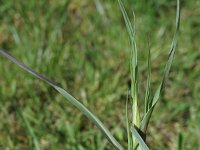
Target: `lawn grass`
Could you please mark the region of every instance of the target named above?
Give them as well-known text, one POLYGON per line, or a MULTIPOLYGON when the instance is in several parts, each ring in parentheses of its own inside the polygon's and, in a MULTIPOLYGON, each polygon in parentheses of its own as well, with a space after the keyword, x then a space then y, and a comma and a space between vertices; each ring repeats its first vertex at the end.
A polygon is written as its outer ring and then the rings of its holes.
MULTIPOLYGON (((128 38, 119 7, 116 1, 99 1, 105 13, 101 13, 96 7, 95 1, 80 1, 76 0, 70 1, 49 1, 33 2, 35 1, 17 3, 12 0, 1 1, 0 8, 0 46, 17 58, 21 60, 26 64, 57 82, 83 102, 87 106, 102 120, 124 147, 127 147, 125 113, 125 101, 130 84, 129 71, 129 47, 128 38)), ((60 95, 50 87, 22 71, 1 56, 0 64, 0 149, 34 149, 34 142, 22 118, 17 114, 18 109, 28 121, 42 149, 69 149, 73 150, 80 149, 112 149, 95 126, 91 123, 76 109, 70 103, 66 103, 60 95)), ((197 149, 200 145, 199 136, 200 116, 199 109, 200 105, 199 100, 200 95, 199 62, 200 51, 198 44, 200 22, 198 18, 200 13, 198 1, 182 1, 181 26, 181 32, 177 51, 165 92, 154 112, 149 128, 147 141, 151 149, 176 149, 180 132, 183 136, 183 149, 197 149)), ((158 2, 154 0, 147 3, 143 0, 126 0, 125 5, 131 16, 133 7, 136 15, 136 26, 139 63, 138 77, 141 82, 138 101, 140 109, 141 108, 145 91, 147 72, 148 43, 149 41, 152 53, 152 87, 156 88, 161 79, 171 39, 173 35, 176 1, 169 1, 163 0, 158 2)))

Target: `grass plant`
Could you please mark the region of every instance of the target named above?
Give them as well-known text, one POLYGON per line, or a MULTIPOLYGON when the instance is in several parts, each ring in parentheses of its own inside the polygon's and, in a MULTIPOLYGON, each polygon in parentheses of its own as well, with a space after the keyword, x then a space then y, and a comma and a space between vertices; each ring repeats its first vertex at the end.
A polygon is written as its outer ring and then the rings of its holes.
MULTIPOLYGON (((148 76, 146 86, 146 91, 144 95, 144 112, 142 117, 141 114, 142 110, 139 110, 138 103, 140 101, 138 97, 138 82, 139 84, 138 77, 138 53, 136 41, 135 23, 132 25, 127 13, 121 0, 118 0, 121 11, 124 18, 126 27, 128 32, 131 50, 130 51, 130 68, 131 84, 130 95, 128 99, 127 97, 126 104, 126 120, 127 130, 128 146, 128 150, 134 150, 139 148, 145 150, 149 149, 147 145, 146 140, 147 129, 151 116, 163 90, 165 89, 165 84, 168 77, 174 56, 176 47, 179 28, 180 20, 180 2, 181 1, 177 0, 176 24, 175 33, 172 42, 167 62, 165 66, 164 74, 161 82, 156 90, 154 95, 152 95, 151 91, 151 53, 150 48, 148 54, 148 70, 147 68, 148 76), (131 105, 131 116, 129 113, 129 105, 131 105)), ((111 133, 99 119, 83 104, 63 88, 59 85, 22 63, 13 57, 9 54, 4 49, 0 49, 0 54, 7 58, 20 67, 34 76, 44 81, 51 86, 67 99, 71 103, 77 108, 91 121, 101 130, 103 134, 108 140, 115 148, 120 150, 124 149, 122 145, 118 142, 111 133)), ((22 119, 30 135, 33 139, 35 147, 35 149, 39 150, 39 143, 31 126, 22 113, 19 113, 19 115, 22 119)), ((180 147, 182 147, 182 137, 180 137, 179 142, 180 147)), ((136 21, 135 16, 133 12, 134 23, 136 21)))

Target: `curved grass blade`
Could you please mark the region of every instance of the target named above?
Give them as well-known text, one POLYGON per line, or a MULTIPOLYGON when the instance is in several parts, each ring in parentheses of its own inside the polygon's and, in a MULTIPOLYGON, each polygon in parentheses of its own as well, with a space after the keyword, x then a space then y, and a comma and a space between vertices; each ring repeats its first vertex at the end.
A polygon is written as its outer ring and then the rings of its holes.
POLYGON ((93 114, 81 103, 72 96, 62 88, 57 86, 54 86, 55 89, 60 93, 67 99, 83 113, 89 118, 89 120, 93 121, 96 125, 104 134, 111 143, 112 144, 117 148, 120 150, 124 149, 122 147, 116 140, 112 135, 110 132, 97 117, 93 114))
POLYGON ((4 56, 13 62, 24 70, 28 72, 38 78, 44 81, 48 84, 55 88, 60 94, 61 94, 70 102, 76 107, 85 115, 87 116, 89 120, 96 124, 97 127, 99 128, 109 141, 116 149, 123 150, 123 148, 112 135, 110 132, 96 116, 90 112, 88 108, 87 108, 81 103, 66 91, 55 83, 44 76, 36 72, 27 66, 17 60, 6 52, 4 50, 0 49, 0 54, 4 56))
POLYGON ((149 150, 148 146, 146 144, 143 139, 140 135, 137 129, 138 128, 134 126, 134 127, 131 128, 131 131, 134 136, 139 144, 139 146, 140 146, 142 150, 149 150))
POLYGON ((141 126, 142 131, 145 133, 150 119, 155 106, 158 101, 161 94, 164 88, 165 84, 166 81, 169 74, 170 69, 171 67, 175 52, 176 48, 178 33, 179 33, 180 19, 180 0, 177 0, 177 4, 176 21, 176 27, 174 35, 171 46, 170 51, 169 49, 169 54, 167 62, 165 66, 165 69, 162 81, 159 86, 155 93, 154 97, 153 98, 152 105, 151 105, 149 110, 148 111, 145 115, 142 121, 141 126))
POLYGON ((161 93, 164 88, 165 83, 169 74, 169 72, 171 67, 175 52, 177 43, 177 39, 179 31, 180 21, 180 0, 177 0, 177 6, 176 21, 176 28, 174 36, 172 42, 171 47, 169 53, 168 60, 166 64, 164 74, 163 79, 153 99, 153 104, 154 106, 157 102, 161 93))

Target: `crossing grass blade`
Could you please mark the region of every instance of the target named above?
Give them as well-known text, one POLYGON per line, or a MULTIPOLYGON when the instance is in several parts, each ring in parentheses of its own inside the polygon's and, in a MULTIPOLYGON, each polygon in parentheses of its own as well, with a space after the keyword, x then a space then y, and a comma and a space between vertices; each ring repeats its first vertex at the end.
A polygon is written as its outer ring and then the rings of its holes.
POLYGON ((140 135, 139 132, 138 132, 136 127, 135 126, 131 128, 131 131, 134 136, 139 144, 139 146, 140 146, 142 150, 149 150, 148 146, 146 144, 143 139, 140 135))
POLYGON ((165 70, 164 73, 163 78, 159 86, 156 91, 152 101, 152 105, 150 105, 150 109, 148 111, 145 115, 141 123, 141 128, 143 132, 146 132, 147 127, 153 111, 157 102, 158 102, 160 96, 164 88, 165 84, 166 81, 169 74, 170 69, 171 67, 175 52, 176 48, 178 33, 179 33, 180 19, 180 0, 177 0, 177 4, 176 21, 176 27, 174 35, 172 42, 171 47, 169 51, 168 60, 165 66, 165 70))
POLYGON ((96 124, 96 125, 104 134, 107 138, 117 149, 121 150, 123 149, 122 147, 116 140, 112 135, 110 132, 97 117, 93 114, 81 103, 72 96, 62 88, 57 86, 54 86, 55 89, 60 93, 67 99, 83 113, 92 121, 96 124))
POLYGON ((36 72, 27 66, 17 60, 9 54, 4 50, 0 49, 0 54, 7 58, 13 62, 24 70, 28 72, 38 78, 44 81, 48 84, 52 86, 54 88, 61 94, 71 103, 80 110, 83 114, 87 116, 89 120, 96 124, 96 125, 102 132, 108 140, 116 149, 123 150, 123 148, 112 135, 110 132, 103 124, 94 114, 90 112, 88 108, 87 108, 81 103, 66 91, 55 83, 44 76, 36 72))

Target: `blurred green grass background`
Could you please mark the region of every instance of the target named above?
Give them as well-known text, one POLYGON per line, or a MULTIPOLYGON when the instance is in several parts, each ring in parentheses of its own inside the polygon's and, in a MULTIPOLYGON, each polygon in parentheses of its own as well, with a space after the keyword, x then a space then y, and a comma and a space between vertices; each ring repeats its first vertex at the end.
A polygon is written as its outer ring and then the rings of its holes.
MULTIPOLYGON (((28 1, 0 0, 0 47, 5 49, 15 57, 34 69, 59 83, 73 95, 92 110, 105 124, 125 147, 127 146, 125 116, 125 102, 130 85, 129 64, 129 49, 128 36, 118 4, 116 0, 58 0, 28 1)), ((34 149, 33 140, 23 120, 19 116, 17 112, 20 111, 29 122, 40 144, 41 150, 60 150, 64 149, 77 150, 113 149, 97 128, 91 122, 54 90, 50 87, 22 70, 1 56, 0 61, 0 149, 13 150, 19 150, 34 149)), ((184 149, 198 150, 200 146, 200 92, 200 50, 199 46, 200 32, 200 2, 196 0, 187 1, 181 0, 181 28, 177 51, 165 92, 154 112, 151 120, 147 137, 147 142, 151 149, 177 149, 178 135, 182 132, 184 139, 184 149)), ((143 0, 124 0, 125 5, 130 16, 134 9, 136 16, 136 30, 139 58, 139 101, 140 109, 143 109, 144 103, 145 84, 147 76, 147 64, 148 42, 150 42, 152 55, 152 76, 153 88, 155 89, 161 79, 175 26, 176 0, 149 1, 143 0)))

